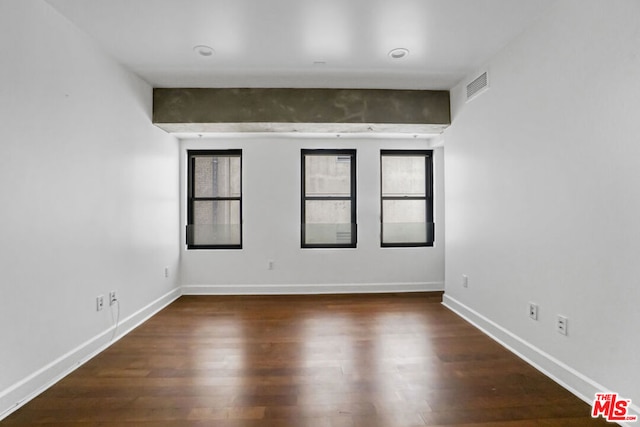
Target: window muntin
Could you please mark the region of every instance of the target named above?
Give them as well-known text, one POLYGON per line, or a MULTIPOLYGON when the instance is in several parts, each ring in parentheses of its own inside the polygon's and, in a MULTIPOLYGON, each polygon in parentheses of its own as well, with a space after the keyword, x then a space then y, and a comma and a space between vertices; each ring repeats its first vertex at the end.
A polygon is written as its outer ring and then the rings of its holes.
POLYGON ((381 150, 381 246, 386 247, 419 246, 433 246, 434 240, 433 205, 432 150, 381 150))
POLYGON ((187 154, 188 158, 188 166, 187 249, 242 249, 242 150, 189 150, 187 154))
POLYGON ((301 151, 302 157, 302 193, 301 246, 305 248, 331 248, 356 247, 356 195, 355 150, 305 150, 301 151))

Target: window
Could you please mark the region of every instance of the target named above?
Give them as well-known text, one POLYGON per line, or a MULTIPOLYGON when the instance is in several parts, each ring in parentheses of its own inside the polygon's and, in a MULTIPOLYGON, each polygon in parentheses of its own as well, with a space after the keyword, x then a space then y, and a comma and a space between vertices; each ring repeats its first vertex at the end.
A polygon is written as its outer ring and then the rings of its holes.
POLYGON ((188 166, 187 249, 242 249, 242 150, 188 150, 188 166))
POLYGON ((351 248, 356 247, 356 198, 355 150, 302 150, 302 208, 301 247, 306 248, 351 248))
POLYGON ((433 205, 432 150, 411 151, 407 150, 381 150, 381 245, 384 247, 433 246, 434 240, 433 205))

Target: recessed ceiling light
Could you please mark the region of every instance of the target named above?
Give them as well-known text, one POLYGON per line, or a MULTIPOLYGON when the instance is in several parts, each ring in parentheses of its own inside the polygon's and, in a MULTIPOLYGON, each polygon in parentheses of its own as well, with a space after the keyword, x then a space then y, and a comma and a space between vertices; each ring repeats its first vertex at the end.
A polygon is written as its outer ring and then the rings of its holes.
POLYGON ((409 54, 409 50, 405 48, 396 48, 389 51, 388 55, 393 59, 400 59, 405 57, 409 54))
POLYGON ((195 45, 193 49, 197 54, 204 57, 208 57, 212 56, 215 52, 210 46, 202 45, 195 45))

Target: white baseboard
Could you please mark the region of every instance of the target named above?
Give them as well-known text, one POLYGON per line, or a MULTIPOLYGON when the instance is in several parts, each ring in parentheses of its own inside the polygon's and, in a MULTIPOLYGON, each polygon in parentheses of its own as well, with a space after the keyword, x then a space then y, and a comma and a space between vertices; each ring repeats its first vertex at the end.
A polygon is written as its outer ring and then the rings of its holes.
POLYGON ((126 318, 120 321, 113 337, 115 325, 98 334, 67 353, 6 389, 0 392, 0 420, 5 418, 111 345, 182 295, 266 295, 289 294, 315 294, 413 292, 442 291, 445 287, 443 282, 423 283, 354 284, 343 284, 301 285, 297 284, 259 285, 189 285, 172 290, 126 318))
MULTIPOLYGON (((503 346, 582 400, 591 405, 597 392, 615 391, 607 388, 531 344, 462 303, 444 293, 442 304, 466 320, 503 346)), ((640 421, 640 406, 632 404, 628 415, 636 415, 640 421)), ((618 425, 632 427, 627 423, 621 423, 618 425)))
MULTIPOLYGON (((182 295, 250 295, 305 294, 367 293, 443 291, 443 283, 438 282, 425 283, 358 284, 291 285, 188 285, 171 291, 142 308, 119 323, 115 338, 110 340, 115 328, 111 327, 0 393, 0 421, 102 351, 182 295)), ((592 404, 595 393, 610 390, 524 340, 472 309, 445 294, 442 304, 471 323, 489 336, 588 404, 592 404)), ((630 408, 629 415, 636 415, 640 419, 640 407, 634 403, 630 408)), ((632 427, 631 423, 620 423, 621 426, 632 427)))
POLYGON ((423 283, 374 283, 352 284, 277 284, 255 285, 182 285, 182 291, 183 295, 268 295, 331 294, 366 293, 395 293, 441 291, 444 290, 444 282, 425 282, 423 283))
POLYGON ((119 322, 115 337, 111 339, 114 333, 115 325, 92 338, 18 382, 6 389, 0 392, 0 421, 88 361, 162 309, 181 296, 181 288, 176 288, 147 305, 119 322))

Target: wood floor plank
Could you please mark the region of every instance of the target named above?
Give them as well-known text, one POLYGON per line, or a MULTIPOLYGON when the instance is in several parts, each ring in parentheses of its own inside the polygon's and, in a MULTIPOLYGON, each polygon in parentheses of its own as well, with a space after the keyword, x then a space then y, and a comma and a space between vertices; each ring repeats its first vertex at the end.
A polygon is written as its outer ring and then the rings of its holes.
POLYGON ((576 426, 611 425, 600 419, 590 419, 590 407, 441 305, 442 293, 294 296, 184 296, 1 422, 7 426, 211 426, 228 427, 278 426, 341 427, 484 426, 576 426))

